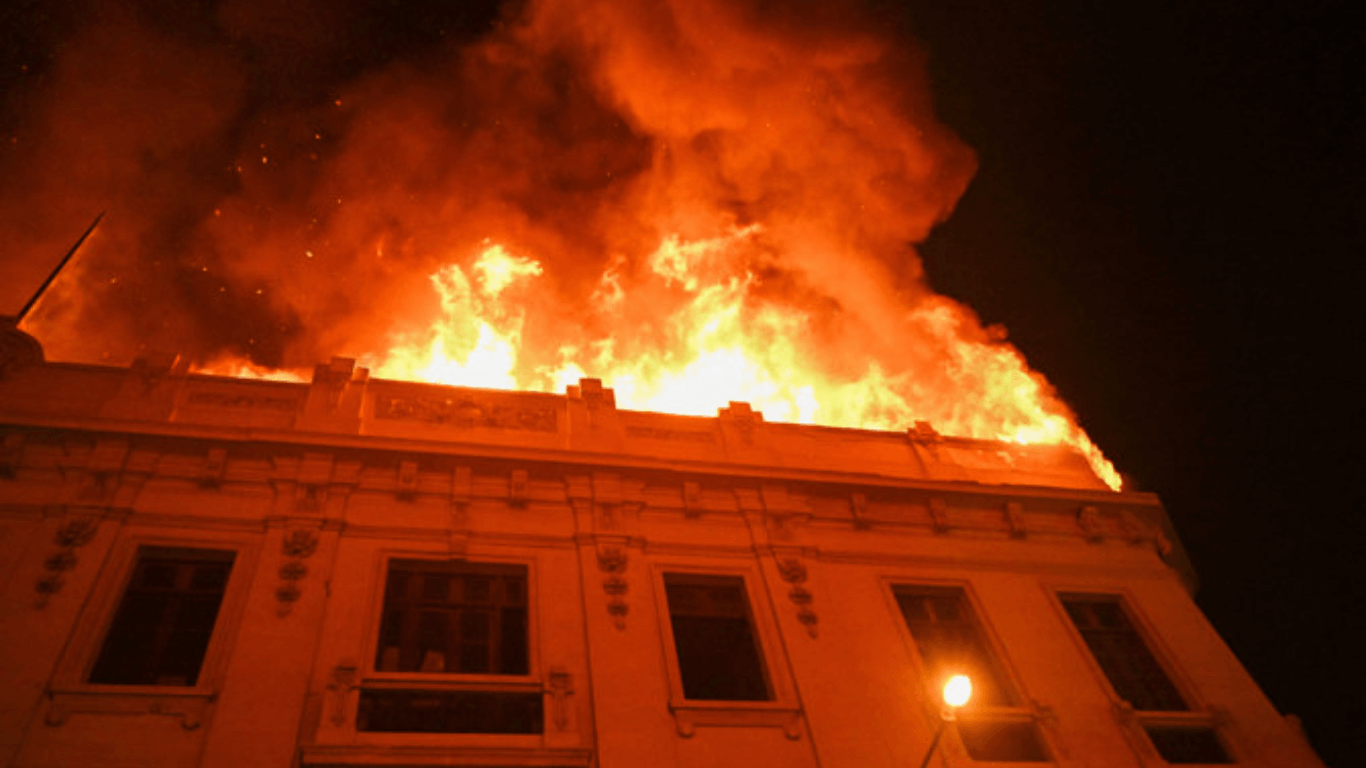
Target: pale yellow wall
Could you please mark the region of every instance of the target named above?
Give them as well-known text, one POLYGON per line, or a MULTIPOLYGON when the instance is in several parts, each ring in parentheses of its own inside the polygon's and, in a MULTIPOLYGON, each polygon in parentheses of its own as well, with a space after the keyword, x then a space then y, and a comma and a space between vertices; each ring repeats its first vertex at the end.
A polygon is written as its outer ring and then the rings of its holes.
MULTIPOLYGON (((385 450, 238 442, 206 435, 149 442, 133 472, 128 458, 105 490, 90 491, 86 436, 79 431, 31 435, 17 476, 0 480, 0 681, 0 766, 198 766, 289 765, 301 752, 319 766, 408 755, 412 764, 454 753, 468 760, 522 750, 552 764, 700 768, 717 765, 876 768, 918 764, 937 724, 937 711, 890 593, 892 584, 955 584, 966 589, 1029 710, 1041 716, 1043 738, 1061 766, 1159 765, 1124 730, 1105 685, 1056 603, 1057 590, 1121 593, 1141 619, 1158 653, 1197 708, 1218 711, 1220 727, 1244 765, 1318 766, 1312 752, 1283 721, 1198 610, 1177 573, 1159 554, 1155 499, 1098 492, 903 483, 868 503, 867 519, 856 526, 848 483, 803 484, 801 476, 677 474, 658 469, 599 469, 550 463, 548 453, 488 460, 421 452, 410 444, 385 450), (356 665, 362 686, 372 660, 386 556, 527 562, 531 569, 532 684, 545 684, 554 669, 573 680, 565 725, 534 736, 392 735, 355 732, 356 691, 333 678, 338 666, 356 665), (52 726, 49 691, 76 690, 121 591, 118 579, 138 541, 164 541, 236 547, 241 553, 216 639, 202 719, 190 727, 174 713, 75 711, 52 726), (678 568, 743 576, 777 700, 762 706, 696 707, 682 700, 673 682, 661 573, 678 568), (82 515, 97 518, 99 527, 46 607, 33 604, 59 526, 82 515), (286 537, 297 530, 317 534, 298 601, 285 605, 277 598, 286 537), (612 550, 625 556, 625 613, 612 614, 603 561, 612 550), (217 486, 199 481, 206 449, 227 444, 230 464, 217 486), (398 460, 416 460, 421 471, 415 491, 398 493, 394 480, 398 460), (815 635, 789 595, 795 582, 810 593, 815 635), (528 499, 511 500, 509 473, 516 467, 530 472, 528 499), (1022 505, 1026 533, 1013 537, 1003 509, 1009 499, 1022 505), (1099 505, 1100 531, 1081 528, 1078 509, 1099 505), (701 507, 686 508, 683 481, 702 483, 701 507), (1120 523, 1123 508, 1141 514, 1147 528, 1133 532, 1120 523), (453 477, 457 466, 473 467, 466 489, 453 477), (948 517, 935 524, 932 499, 942 500, 948 517), (797 582, 783 569, 794 560, 806 570, 797 582)), ((962 746, 949 736, 939 764, 968 765, 962 746)), ((108 691, 92 697, 106 703, 136 698, 108 691)))

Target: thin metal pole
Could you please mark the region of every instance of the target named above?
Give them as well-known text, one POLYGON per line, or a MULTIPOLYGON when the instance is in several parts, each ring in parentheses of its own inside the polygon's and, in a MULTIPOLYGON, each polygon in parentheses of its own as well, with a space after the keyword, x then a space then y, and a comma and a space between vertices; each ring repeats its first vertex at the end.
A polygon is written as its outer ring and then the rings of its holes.
POLYGON ((101 211, 90 225, 57 265, 38 289, 15 317, 14 321, 16 326, 20 323, 29 311, 33 308, 40 298, 77 251, 99 224, 106 212, 101 211))
POLYGON ((927 768, 931 758, 940 740, 948 721, 947 719, 941 719, 940 725, 936 732, 921 764, 919 768, 927 768))

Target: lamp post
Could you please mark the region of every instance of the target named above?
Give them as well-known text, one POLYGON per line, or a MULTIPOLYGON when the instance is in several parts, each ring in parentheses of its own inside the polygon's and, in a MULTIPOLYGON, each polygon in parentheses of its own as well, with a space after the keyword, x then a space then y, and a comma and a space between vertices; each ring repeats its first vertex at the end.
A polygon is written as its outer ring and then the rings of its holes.
POLYGON ((926 768, 937 746, 948 723, 956 719, 957 710, 961 707, 970 699, 972 691, 971 679, 964 675, 959 674, 951 677, 946 683, 942 691, 944 707, 941 711, 941 722, 923 759, 920 768, 926 768))

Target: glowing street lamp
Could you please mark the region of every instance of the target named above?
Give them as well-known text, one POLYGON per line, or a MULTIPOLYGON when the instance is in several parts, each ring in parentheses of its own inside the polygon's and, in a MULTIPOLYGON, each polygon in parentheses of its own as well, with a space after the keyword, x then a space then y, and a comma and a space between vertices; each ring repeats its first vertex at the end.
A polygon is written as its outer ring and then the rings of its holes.
POLYGON ((945 728, 948 723, 956 718, 957 710, 969 701, 972 693, 972 686, 970 678, 965 675, 960 674, 951 676, 944 686, 942 694, 945 707, 941 711, 941 722, 919 768, 926 768, 939 742, 945 728))

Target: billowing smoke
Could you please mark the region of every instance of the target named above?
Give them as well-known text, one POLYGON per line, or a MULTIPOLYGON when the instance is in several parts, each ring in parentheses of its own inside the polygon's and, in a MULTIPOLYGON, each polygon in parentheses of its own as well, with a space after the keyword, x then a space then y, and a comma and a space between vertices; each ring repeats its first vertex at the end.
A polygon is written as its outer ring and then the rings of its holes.
POLYGON ((37 63, 7 105, 1 200, 6 301, 15 307, 97 213, 109 212, 95 235, 26 323, 53 358, 123 363, 150 351, 185 354, 199 366, 236 358, 267 368, 305 369, 336 354, 360 357, 381 373, 429 339, 434 320, 455 328, 446 345, 477 347, 487 326, 516 343, 512 385, 555 387, 567 372, 626 379, 673 375, 701 351, 728 359, 726 333, 745 335, 749 358, 766 371, 763 385, 810 398, 805 379, 822 381, 819 404, 785 415, 832 423, 901 427, 920 417, 962 434, 1084 440, 1064 407, 1010 346, 989 338, 970 311, 928 289, 912 246, 949 214, 975 169, 973 153, 936 121, 920 57, 847 4, 719 0, 539 0, 451 13, 444 4, 404 4, 397 19, 382 3, 225 1, 215 4, 98 2, 50 25, 53 57, 37 63), (492 248, 506 257, 501 267, 476 260, 492 248))

